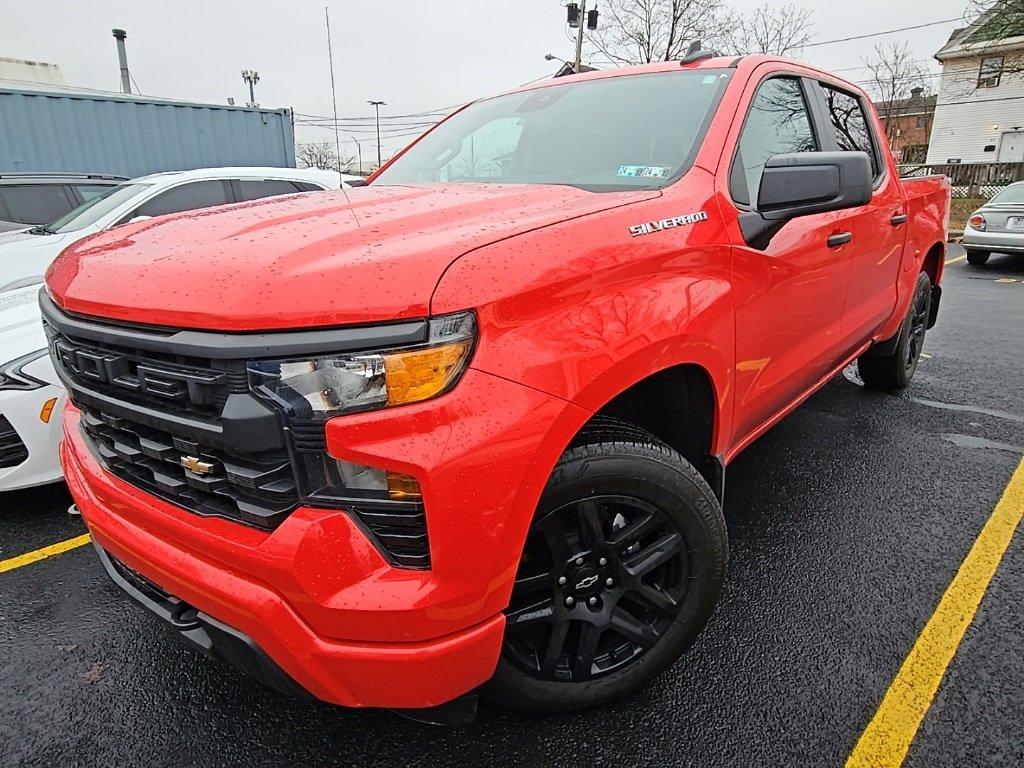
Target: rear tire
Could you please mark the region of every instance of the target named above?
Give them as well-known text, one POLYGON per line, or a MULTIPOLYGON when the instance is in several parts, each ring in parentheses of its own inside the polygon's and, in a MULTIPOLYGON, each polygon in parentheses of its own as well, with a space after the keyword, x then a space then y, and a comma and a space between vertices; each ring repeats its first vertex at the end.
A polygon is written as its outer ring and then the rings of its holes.
POLYGON ((873 354, 870 350, 858 359, 858 371, 867 388, 891 391, 899 390, 908 386, 916 371, 922 350, 930 315, 932 286, 928 275, 922 271, 918 277, 910 306, 900 330, 894 351, 887 355, 873 354))
POLYGON ((987 251, 971 250, 967 250, 966 252, 968 264, 978 266, 982 266, 986 264, 991 254, 987 251))
POLYGON ((501 706, 527 712, 565 712, 597 706, 631 694, 672 664, 694 641, 713 612, 726 573, 728 540, 720 505, 702 476, 681 455, 644 430, 614 419, 599 416, 581 432, 559 460, 543 494, 529 532, 506 617, 506 637, 495 675, 483 690, 487 699, 501 706))

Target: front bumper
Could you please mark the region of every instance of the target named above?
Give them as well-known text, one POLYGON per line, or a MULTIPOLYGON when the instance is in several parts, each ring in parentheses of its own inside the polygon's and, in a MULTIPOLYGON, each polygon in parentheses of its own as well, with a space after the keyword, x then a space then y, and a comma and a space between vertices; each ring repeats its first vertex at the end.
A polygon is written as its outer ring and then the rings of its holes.
POLYGON ((392 568, 346 511, 301 507, 270 533, 217 518, 203 518, 148 495, 102 470, 79 432, 77 410, 67 408, 62 456, 68 484, 98 545, 130 569, 213 620, 247 637, 298 687, 323 700, 347 706, 418 708, 437 706, 473 689, 492 676, 500 651, 506 607, 530 519, 556 457, 589 414, 574 405, 471 368, 453 391, 435 401, 335 419, 327 425, 327 447, 334 456, 413 474, 423 487, 432 559, 431 571, 392 568))
MULTIPOLYGON (((63 388, 50 384, 28 391, 12 390, 0 392, 0 415, 10 424, 16 437, 10 439, 19 441, 26 457, 11 466, 0 466, 0 491, 16 490, 59 481, 62 474, 58 458, 58 448, 62 435, 62 412, 67 397, 63 388), (43 422, 40 416, 44 404, 55 397, 57 401, 48 422, 43 422)), ((12 445, 3 447, 12 449, 17 446, 12 445)))

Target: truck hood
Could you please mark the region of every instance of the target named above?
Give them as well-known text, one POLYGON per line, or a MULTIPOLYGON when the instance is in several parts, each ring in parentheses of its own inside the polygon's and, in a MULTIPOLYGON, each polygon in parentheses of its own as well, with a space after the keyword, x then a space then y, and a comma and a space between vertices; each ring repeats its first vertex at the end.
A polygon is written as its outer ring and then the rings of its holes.
POLYGON ((233 331, 283 329, 377 322, 427 316, 431 294, 445 269, 461 255, 494 242, 547 225, 657 196, 657 191, 594 193, 564 186, 536 185, 447 184, 423 186, 368 186, 341 192, 312 193, 199 211, 127 225, 87 238, 66 249, 47 273, 47 287, 55 301, 68 312, 151 325, 233 331))

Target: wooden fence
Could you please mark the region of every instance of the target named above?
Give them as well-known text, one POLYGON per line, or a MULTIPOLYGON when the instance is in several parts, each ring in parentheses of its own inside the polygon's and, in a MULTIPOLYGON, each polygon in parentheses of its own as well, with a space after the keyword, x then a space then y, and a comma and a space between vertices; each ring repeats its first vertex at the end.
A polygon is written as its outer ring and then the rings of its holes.
POLYGON ((1024 163, 966 163, 964 164, 915 164, 898 166, 902 177, 908 178, 927 175, 944 175, 950 178, 952 186, 952 196, 956 198, 989 198, 1008 184, 1024 180, 1024 163))

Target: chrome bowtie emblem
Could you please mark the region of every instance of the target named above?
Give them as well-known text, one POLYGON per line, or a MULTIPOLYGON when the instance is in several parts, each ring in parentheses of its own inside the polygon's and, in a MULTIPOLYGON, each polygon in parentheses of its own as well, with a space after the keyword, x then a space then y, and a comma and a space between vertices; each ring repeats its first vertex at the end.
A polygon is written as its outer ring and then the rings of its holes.
POLYGON ((600 576, 596 574, 589 576, 585 577, 578 582, 575 587, 576 590, 581 590, 586 589, 595 584, 600 576))
POLYGON ((205 462, 198 458, 193 456, 182 456, 179 461, 180 465, 192 473, 199 475, 206 475, 212 473, 215 465, 213 463, 205 462))

